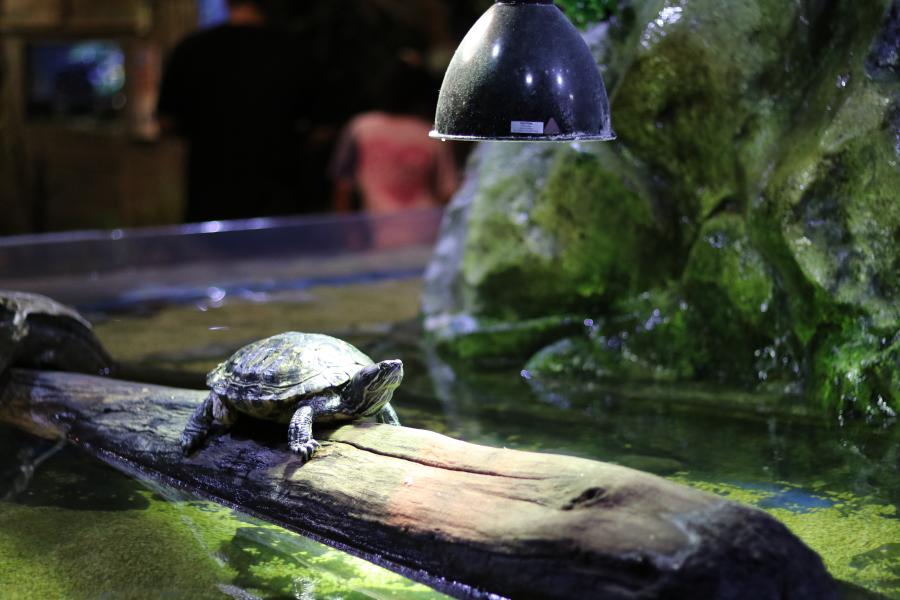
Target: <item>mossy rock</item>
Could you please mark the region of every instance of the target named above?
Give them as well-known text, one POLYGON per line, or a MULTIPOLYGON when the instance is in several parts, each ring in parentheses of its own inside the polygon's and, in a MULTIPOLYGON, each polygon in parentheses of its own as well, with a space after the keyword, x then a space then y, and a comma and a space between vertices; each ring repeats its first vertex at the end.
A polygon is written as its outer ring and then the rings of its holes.
POLYGON ((825 403, 828 408, 837 408, 843 418, 862 418, 875 423, 894 423, 900 415, 900 333, 893 336, 880 335, 868 327, 866 323, 849 321, 842 329, 826 333, 817 341, 813 362, 813 390, 825 403))
POLYGON ((779 122, 771 115, 772 104, 761 100, 768 91, 754 87, 772 71, 782 69, 800 7, 773 0, 724 5, 716 0, 693 2, 641 2, 643 20, 636 56, 612 96, 614 123, 622 144, 650 169, 672 219, 683 228, 694 229, 723 202, 743 202, 743 170, 760 171, 766 153, 777 140, 779 122))
POLYGON ((818 78, 807 86, 806 103, 797 115, 788 139, 759 199, 751 205, 750 217, 754 237, 760 244, 764 255, 778 268, 786 292, 803 299, 791 311, 798 335, 808 342, 819 323, 834 324, 848 308, 868 314, 881 326, 896 326, 898 320, 884 301, 887 295, 895 294, 897 253, 884 244, 898 233, 898 207, 895 201, 900 178, 896 145, 898 97, 896 84, 873 82, 867 71, 867 55, 878 50, 878 39, 897 25, 885 11, 889 2, 848 5, 841 1, 831 8, 831 43, 823 45, 814 73, 818 78))
POLYGON ((587 376, 618 380, 674 381, 693 378, 696 363, 705 363, 705 358, 696 354, 703 350, 696 345, 688 318, 689 306, 674 293, 667 291, 654 291, 619 300, 616 307, 616 317, 594 323, 590 334, 557 341, 538 352, 527 363, 526 370, 538 376, 587 376))
POLYGON ((691 338, 694 373, 700 378, 748 384, 759 384, 776 380, 789 382, 799 378, 800 368, 796 356, 798 347, 789 329, 780 318, 783 302, 779 295, 773 269, 757 250, 749 235, 745 220, 741 215, 724 213, 707 221, 693 245, 681 282, 683 296, 690 309, 685 316, 691 338))
POLYGON ((447 319, 442 319, 438 322, 433 321, 427 324, 431 332, 431 338, 437 348, 441 353, 465 360, 494 365, 519 363, 540 348, 555 340, 577 332, 583 328, 581 320, 571 316, 555 316, 519 321, 502 321, 487 319, 476 319, 467 315, 457 315, 447 319))
POLYGON ((689 298, 696 303, 703 303, 701 310, 708 314, 719 312, 724 319, 735 320, 761 332, 767 328, 767 315, 773 304, 775 285, 770 268, 755 248, 749 237, 743 216, 733 214, 722 214, 706 222, 691 251, 682 280, 689 298))
POLYGON ((569 19, 578 27, 584 27, 598 22, 609 17, 613 13, 617 12, 619 0, 561 0, 556 3, 566 14, 569 19))
POLYGON ((598 320, 591 338, 563 340, 541 351, 529 361, 527 368, 543 374, 567 375, 585 373, 619 379, 685 380, 697 378, 751 384, 777 379, 782 381, 796 379, 799 367, 773 313, 776 309, 775 284, 770 267, 753 247, 743 217, 726 213, 709 220, 694 243, 681 281, 667 288, 621 298, 615 302, 611 315, 598 320))
POLYGON ((471 209, 462 269, 465 305, 476 314, 501 319, 530 318, 543 315, 571 313, 608 301, 616 295, 636 291, 655 275, 659 262, 652 260, 661 238, 648 201, 627 185, 598 154, 577 151, 570 148, 499 146, 491 147, 479 169, 486 174, 471 209))
POLYGON ((836 304, 847 305, 869 316, 877 327, 900 328, 900 253, 896 247, 900 237, 900 165, 900 158, 886 132, 875 130, 849 141, 837 151, 824 156, 811 167, 794 187, 775 197, 775 201, 784 203, 783 235, 789 249, 806 279, 829 297, 836 304))
MULTIPOLYGON (((581 148, 516 145, 481 147, 465 198, 465 227, 457 227, 458 269, 432 297, 454 298, 453 314, 465 314, 494 328, 561 315, 582 315, 597 322, 592 333, 577 332, 552 341, 527 364, 537 372, 664 380, 700 379, 822 395, 826 407, 844 406, 845 395, 877 401, 876 390, 896 389, 892 355, 869 337, 892 339, 900 329, 900 144, 900 81, 896 51, 900 19, 898 1, 804 0, 789 5, 773 0, 743 2, 645 0, 633 3, 612 25, 591 30, 595 54, 608 65, 613 121, 620 138, 615 144, 581 148), (852 372, 855 360, 869 365, 863 388, 846 390, 848 384, 826 385, 821 379, 852 372)), ((897 406, 890 393, 881 392, 887 406, 897 406)), ((490 340, 472 353, 491 353, 490 340)), ((425 310, 429 319, 442 316, 441 310, 425 310)))

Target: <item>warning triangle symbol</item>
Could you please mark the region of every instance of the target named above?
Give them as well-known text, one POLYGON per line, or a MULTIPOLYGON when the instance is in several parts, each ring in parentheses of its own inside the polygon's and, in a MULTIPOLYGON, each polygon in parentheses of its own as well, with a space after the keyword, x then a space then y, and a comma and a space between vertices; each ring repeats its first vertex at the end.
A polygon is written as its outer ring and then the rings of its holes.
POLYGON ((544 133, 548 135, 555 135, 561 133, 561 131, 557 123, 554 118, 550 118, 544 129, 544 133))

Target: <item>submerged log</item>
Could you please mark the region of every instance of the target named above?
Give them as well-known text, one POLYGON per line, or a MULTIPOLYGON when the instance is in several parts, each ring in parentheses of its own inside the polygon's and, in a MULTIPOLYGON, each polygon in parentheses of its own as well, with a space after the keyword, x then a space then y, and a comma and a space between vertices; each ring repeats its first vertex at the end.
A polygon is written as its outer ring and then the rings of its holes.
POLYGON ((182 458, 179 448, 180 429, 205 392, 138 384, 88 376, 12 369, 0 383, 0 419, 43 437, 66 436, 70 441, 118 467, 210 498, 365 558, 460 598, 493 594, 510 597, 643 599, 656 598, 836 598, 835 588, 819 557, 767 514, 633 470, 584 459, 484 447, 417 429, 362 423, 316 432, 323 445, 313 460, 303 466, 287 449, 285 428, 238 427, 214 438, 191 458, 182 458))

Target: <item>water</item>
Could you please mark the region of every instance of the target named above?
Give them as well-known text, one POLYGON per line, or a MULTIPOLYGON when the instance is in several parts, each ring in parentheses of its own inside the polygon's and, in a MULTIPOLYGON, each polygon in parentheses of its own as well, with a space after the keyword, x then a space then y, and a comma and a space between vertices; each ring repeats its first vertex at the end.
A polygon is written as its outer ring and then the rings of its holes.
MULTIPOLYGON (((322 286, 288 286, 258 298, 231 295, 218 299, 143 306, 141 312, 96 313, 97 332, 112 354, 135 368, 177 370, 183 383, 202 386, 203 374, 243 343, 284 330, 322 331, 346 338, 377 359, 402 358, 407 375, 393 402, 403 423, 483 444, 596 458, 638 468, 761 508, 785 523, 821 555, 834 576, 883 597, 900 599, 900 428, 875 429, 830 421, 816 408, 796 399, 754 395, 718 388, 557 382, 524 377, 520 369, 474 371, 427 351, 416 323, 421 285, 417 278, 405 277, 322 286)), ((9 491, 21 477, 13 457, 22 452, 41 463, 27 488, 0 502, 0 574, 0 597, 131 598, 434 598, 436 592, 280 529, 221 508, 128 478, 68 448, 62 450, 5 429, 0 432, 0 486, 9 491)))
MULTIPOLYGON (((214 504, 179 495, 171 490, 133 480, 69 447, 54 453, 51 445, 0 426, 0 437, 5 445, 51 453, 24 490, 0 501, 0 599, 135 599, 294 598, 302 600, 317 598, 350 598, 357 599, 410 598, 423 600, 443 597, 429 589, 366 562, 328 548, 287 531, 234 512, 214 504)), ((0 467, 0 497, 15 486, 18 470, 5 452, 0 467)))

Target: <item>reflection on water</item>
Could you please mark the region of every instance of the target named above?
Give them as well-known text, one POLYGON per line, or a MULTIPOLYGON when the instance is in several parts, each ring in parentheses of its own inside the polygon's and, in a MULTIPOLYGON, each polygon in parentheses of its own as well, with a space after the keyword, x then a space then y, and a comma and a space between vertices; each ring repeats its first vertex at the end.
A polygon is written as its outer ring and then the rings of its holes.
MULTIPOLYGON (((900 428, 876 429, 833 423, 801 400, 748 394, 721 389, 551 381, 524 377, 520 370, 485 372, 446 362, 423 347, 417 325, 419 281, 409 279, 306 289, 302 297, 281 296, 264 303, 229 299, 202 312, 193 305, 174 306, 136 316, 118 314, 99 323, 98 334, 112 353, 140 367, 191 371, 200 386, 203 373, 247 341, 290 329, 338 334, 376 358, 403 358, 407 377, 395 396, 395 405, 405 425, 427 428, 477 443, 590 457, 651 472, 763 509, 778 518, 821 554, 835 576, 891 598, 900 598, 900 428)), ((11 584, 0 579, 0 598, 34 584, 69 598, 92 597, 113 589, 116 597, 140 597, 140 586, 163 582, 175 597, 347 598, 430 597, 434 592, 273 526, 159 488, 151 490, 67 449, 46 460, 27 490, 0 504, 0 565, 12 559, 21 568, 11 584)), ((19 436, 0 451, 0 485, 7 485, 11 450, 33 442, 19 436)))

